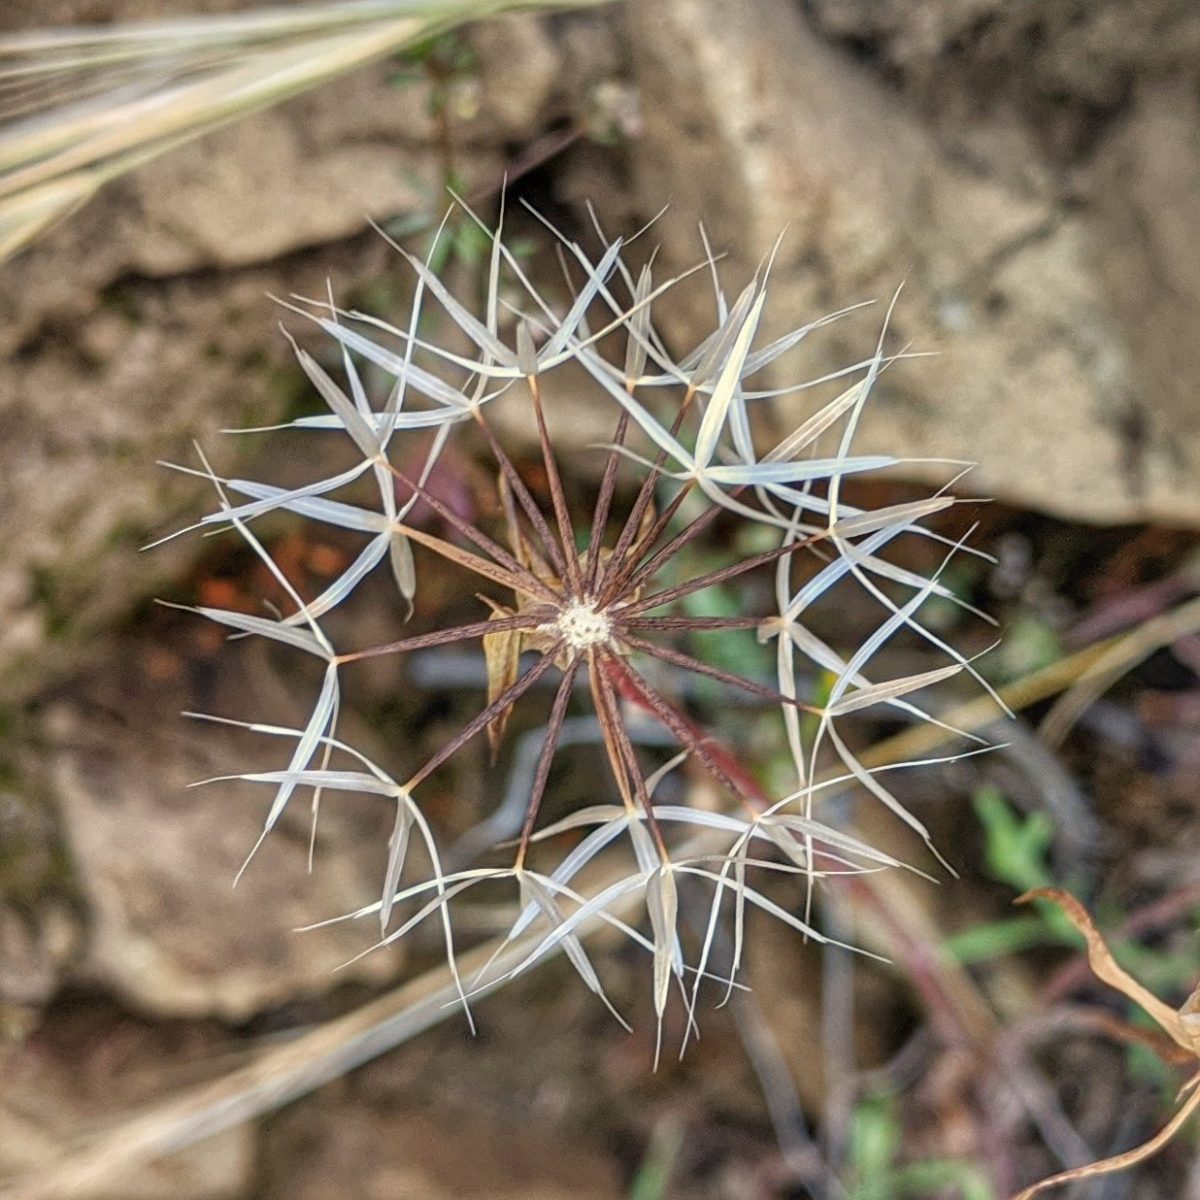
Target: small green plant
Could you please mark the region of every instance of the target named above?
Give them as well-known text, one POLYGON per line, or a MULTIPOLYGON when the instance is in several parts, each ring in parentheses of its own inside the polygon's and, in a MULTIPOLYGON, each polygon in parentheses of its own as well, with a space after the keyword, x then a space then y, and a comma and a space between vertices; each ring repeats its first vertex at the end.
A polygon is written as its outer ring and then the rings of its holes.
POLYGON ((877 1095, 862 1099, 853 1111, 850 1128, 846 1189, 847 1200, 900 1200, 908 1196, 916 1200, 933 1195, 944 1196, 955 1195, 958 1200, 995 1200, 995 1194, 983 1173, 976 1167, 961 1160, 928 1158, 906 1163, 901 1162, 901 1131, 891 1096, 877 1095))
MULTIPOLYGON (((1055 881, 1045 858, 1056 836, 1052 819, 1044 811, 1024 814, 1015 809, 996 787, 984 786, 973 793, 972 804, 984 835, 984 859, 988 872, 1000 882, 1010 885, 1018 893, 1049 886, 1055 881)), ((1037 911, 975 926, 945 939, 944 947, 961 962, 969 964, 989 961, 1039 945, 1073 945, 1073 932, 1069 922, 1055 909, 1038 905, 1037 911)))
MULTIPOLYGON (((976 790, 971 800, 985 837, 985 865, 993 878, 1012 887, 1017 894, 1052 888, 1058 883, 1046 859, 1055 837, 1054 819, 1040 810, 1025 815, 1011 805, 997 788, 986 786, 976 790)), ((961 962, 969 964, 990 961, 1039 946, 1076 946, 1079 938, 1076 927, 1057 905, 1040 902, 1030 911, 998 921, 981 924, 944 939, 945 948, 961 962)), ((1151 948, 1132 938, 1117 936, 1110 939, 1111 952, 1120 963, 1159 991, 1188 987, 1200 971, 1198 956, 1151 948)), ((1106 912, 1106 918, 1116 924, 1122 919, 1121 912, 1106 912)))

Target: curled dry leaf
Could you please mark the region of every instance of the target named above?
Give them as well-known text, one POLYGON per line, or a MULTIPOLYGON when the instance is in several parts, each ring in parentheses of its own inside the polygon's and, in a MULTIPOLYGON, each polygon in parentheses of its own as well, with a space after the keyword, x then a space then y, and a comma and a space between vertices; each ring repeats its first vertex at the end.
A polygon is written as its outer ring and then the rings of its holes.
MULTIPOLYGON (((1200 986, 1195 989, 1179 1010, 1172 1009, 1131 977, 1116 961, 1083 905, 1069 893, 1057 889, 1038 888, 1019 896, 1016 903, 1025 903, 1035 899, 1043 899, 1056 903, 1086 940, 1089 965, 1097 977, 1142 1007, 1169 1037, 1200 1064, 1200 986)), ((1200 1106, 1200 1073, 1200 1069, 1182 1088, 1180 1096, 1189 1096, 1165 1127, 1150 1140, 1127 1152, 1050 1176, 1016 1194, 1011 1200, 1028 1200, 1058 1185, 1122 1171, 1150 1158, 1166 1145, 1200 1106)))

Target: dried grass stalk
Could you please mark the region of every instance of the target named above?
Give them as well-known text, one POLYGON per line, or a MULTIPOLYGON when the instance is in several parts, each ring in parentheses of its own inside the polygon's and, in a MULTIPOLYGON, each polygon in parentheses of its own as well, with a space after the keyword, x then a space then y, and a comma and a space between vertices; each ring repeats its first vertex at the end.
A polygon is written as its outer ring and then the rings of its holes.
POLYGON ((334 3, 252 10, 239 14, 32 31, 0 39, 0 259, 8 257, 91 198, 105 183, 191 139, 288 98, 357 67, 471 20, 516 8, 584 7, 600 0, 345 0, 334 3))

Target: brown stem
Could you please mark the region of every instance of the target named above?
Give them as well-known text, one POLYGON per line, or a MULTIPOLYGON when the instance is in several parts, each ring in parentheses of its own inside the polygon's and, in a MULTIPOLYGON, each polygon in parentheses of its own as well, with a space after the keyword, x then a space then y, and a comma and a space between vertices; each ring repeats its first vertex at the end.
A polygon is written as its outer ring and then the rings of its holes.
POLYGON ((574 682, 582 660, 576 657, 567 668, 560 683, 547 727, 546 736, 539 756, 514 868, 519 871, 523 866, 526 853, 531 839, 553 759, 559 740, 568 702, 572 693, 574 682))
POLYGON ((527 381, 530 389, 548 482, 566 568, 565 579, 574 596, 580 596, 582 591, 582 581, 578 557, 574 544, 573 532, 557 463, 546 425, 540 391, 540 385, 536 376, 529 376, 527 381))
MULTIPOLYGON (((652 500, 655 483, 667 458, 667 452, 660 449, 642 484, 632 509, 622 529, 607 568, 600 580, 601 607, 611 601, 612 583, 619 575, 623 567, 623 561, 633 543, 645 512, 652 500)), ((689 387, 671 426, 672 436, 678 432, 694 396, 694 390, 689 387)))
POLYGON ((597 679, 608 719, 601 725, 607 741, 611 737, 618 754, 623 761, 625 775, 632 783, 637 802, 645 813, 647 823, 659 851, 661 861, 666 864, 670 860, 664 837, 654 812, 651 798, 646 788, 645 781, 626 727, 620 713, 619 703, 609 674, 619 668, 619 660, 610 651, 600 650, 590 657, 591 671, 597 679))
MULTIPOLYGON (((394 476, 418 495, 458 532, 478 548, 488 554, 514 576, 525 579, 529 586, 529 591, 553 602, 557 599, 554 593, 516 559, 502 546, 462 518, 419 483, 412 480, 400 470, 390 464, 384 464, 394 476)), ((408 526, 400 526, 404 533, 415 540, 422 541, 408 526)))
POLYGON ((624 608, 621 612, 633 615, 638 615, 698 591, 727 581, 758 567, 775 561, 799 548, 803 548, 810 539, 799 542, 787 542, 777 547, 700 576, 681 584, 638 600, 624 608))
POLYGON ((607 592, 612 595, 635 591, 642 581, 651 576, 679 547, 675 546, 670 555, 655 555, 652 561, 654 565, 638 566, 643 553, 648 553, 665 531, 694 487, 696 481, 688 479, 659 515, 646 535, 640 539, 627 555, 625 564, 608 586, 607 592))
POLYGON ((697 617, 680 615, 674 616, 636 616, 626 619, 621 609, 615 615, 615 623, 623 630, 663 631, 674 630, 693 631, 716 630, 737 630, 756 629, 764 623, 764 617, 697 617))
POLYGON ((531 628, 548 622, 552 614, 545 612, 528 612, 504 618, 497 618, 414 636, 364 650, 336 656, 335 662, 342 664, 384 655, 428 648, 485 636, 492 633, 531 628))
POLYGON ((629 414, 622 408, 613 440, 613 448, 609 451, 593 515, 587 555, 586 573, 588 593, 594 593, 598 579, 601 547, 615 489, 617 471, 620 459, 617 448, 623 445, 628 430, 629 414))
POLYGON ((710 678, 771 702, 794 706, 805 712, 814 713, 819 711, 766 685, 757 683, 735 674, 723 671, 689 655, 627 634, 620 634, 621 640, 632 649, 663 661, 695 674, 710 678))
POLYGON ((560 578, 565 577, 565 565, 557 543, 541 511, 518 472, 515 465, 500 444, 480 410, 475 409, 475 419, 509 484, 511 490, 539 537, 549 558, 560 578))
POLYGON ((625 661, 612 655, 613 668, 629 693, 671 731, 684 747, 694 753, 709 773, 750 811, 756 812, 755 803, 765 806, 770 802, 760 787, 716 741, 698 729, 653 689, 644 678, 625 661))
POLYGON ((411 791, 474 736, 482 730, 537 682, 553 665, 554 657, 560 647, 560 643, 544 653, 540 661, 488 705, 434 754, 405 784, 406 789, 411 791))

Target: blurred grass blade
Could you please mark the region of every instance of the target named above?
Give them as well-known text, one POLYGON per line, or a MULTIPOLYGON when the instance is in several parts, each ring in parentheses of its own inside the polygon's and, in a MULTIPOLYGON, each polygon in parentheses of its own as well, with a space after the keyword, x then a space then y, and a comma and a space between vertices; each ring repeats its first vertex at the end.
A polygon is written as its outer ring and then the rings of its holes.
POLYGON ((32 31, 0 38, 0 258, 7 257, 87 201, 104 183, 190 139, 269 106, 370 61, 429 38, 460 23, 513 8, 581 7, 597 0, 353 0, 333 3, 267 8, 237 14, 32 31))

